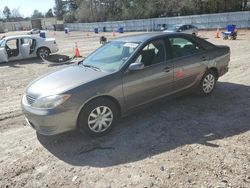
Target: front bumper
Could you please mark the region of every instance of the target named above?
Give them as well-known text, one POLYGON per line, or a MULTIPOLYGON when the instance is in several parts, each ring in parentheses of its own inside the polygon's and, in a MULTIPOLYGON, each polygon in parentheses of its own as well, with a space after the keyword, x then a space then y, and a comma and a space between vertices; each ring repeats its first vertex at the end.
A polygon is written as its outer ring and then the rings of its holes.
POLYGON ((46 110, 40 109, 35 109, 29 106, 22 103, 22 109, 27 123, 40 134, 45 135, 53 135, 65 132, 72 130, 75 130, 77 126, 77 118, 76 114, 73 110, 67 109, 60 107, 56 109, 48 109, 50 110, 44 109, 46 110))

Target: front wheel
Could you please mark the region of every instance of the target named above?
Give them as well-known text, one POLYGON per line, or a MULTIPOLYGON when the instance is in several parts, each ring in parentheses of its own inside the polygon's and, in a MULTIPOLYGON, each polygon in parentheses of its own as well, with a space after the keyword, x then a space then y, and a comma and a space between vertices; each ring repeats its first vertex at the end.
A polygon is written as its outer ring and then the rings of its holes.
POLYGON ((199 91, 202 96, 206 96, 211 95, 211 94, 213 91, 216 85, 217 79, 216 73, 214 71, 210 70, 208 70, 204 75, 202 79, 201 80, 199 87, 199 91))
POLYGON ((38 57, 43 58, 47 58, 49 56, 50 52, 48 48, 41 48, 39 49, 38 49, 37 53, 38 57))
POLYGON ((80 113, 78 120, 78 126, 81 132, 86 133, 89 135, 94 136, 101 136, 107 133, 112 129, 116 122, 118 118, 118 111, 116 105, 111 100, 104 98, 100 98, 94 100, 90 102, 84 107, 80 113))

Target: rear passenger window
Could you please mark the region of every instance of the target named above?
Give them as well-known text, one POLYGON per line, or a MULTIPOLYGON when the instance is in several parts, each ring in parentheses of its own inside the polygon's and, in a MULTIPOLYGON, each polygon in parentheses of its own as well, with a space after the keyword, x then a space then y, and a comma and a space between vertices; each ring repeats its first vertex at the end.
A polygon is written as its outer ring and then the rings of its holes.
POLYGON ((30 44, 30 47, 32 43, 32 39, 28 38, 21 38, 21 44, 30 44))
POLYGON ((169 38, 170 43, 172 48, 173 56, 175 58, 187 56, 198 53, 202 51, 202 48, 200 47, 195 43, 185 38, 177 37, 171 37, 173 38, 169 38))

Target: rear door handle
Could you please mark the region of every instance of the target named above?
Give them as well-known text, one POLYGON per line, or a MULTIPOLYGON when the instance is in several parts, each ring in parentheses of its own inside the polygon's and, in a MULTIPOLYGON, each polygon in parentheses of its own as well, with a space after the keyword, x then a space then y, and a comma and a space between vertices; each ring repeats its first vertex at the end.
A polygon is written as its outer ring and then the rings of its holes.
POLYGON ((209 60, 209 57, 205 56, 202 56, 201 59, 202 61, 206 61, 209 60))

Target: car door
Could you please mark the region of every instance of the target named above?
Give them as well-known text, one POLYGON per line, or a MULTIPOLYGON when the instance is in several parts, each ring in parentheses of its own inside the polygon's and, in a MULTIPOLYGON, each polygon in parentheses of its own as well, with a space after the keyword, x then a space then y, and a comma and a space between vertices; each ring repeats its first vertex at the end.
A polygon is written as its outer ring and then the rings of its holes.
POLYGON ((14 38, 6 40, 5 48, 7 52, 8 55, 8 59, 11 60, 17 60, 21 58, 20 47, 20 42, 19 38, 14 38))
POLYGON ((168 38, 172 49, 172 53, 174 69, 174 83, 173 90, 175 91, 179 91, 190 87, 194 85, 199 82, 199 81, 206 69, 206 67, 205 63, 210 60, 208 55, 207 57, 206 51, 198 44, 193 40, 189 38, 182 36, 172 36, 168 38))
POLYGON ((20 40, 21 45, 20 46, 20 52, 22 56, 22 59, 28 58, 30 57, 30 53, 32 44, 32 39, 28 37, 22 37, 20 40))
POLYGON ((173 64, 168 62, 169 56, 166 49, 166 45, 165 40, 161 39, 157 39, 152 41, 148 43, 140 50, 131 63, 138 62, 143 62, 144 68, 140 70, 134 71, 128 70, 124 73, 123 78, 123 90, 125 102, 127 106, 128 110, 135 107, 154 100, 160 97, 167 95, 172 92, 173 72, 173 64))
POLYGON ((0 49, 0 63, 3 62, 8 62, 8 56, 7 52, 5 48, 5 42, 4 40, 1 44, 0 49))
POLYGON ((186 32, 184 33, 191 34, 192 34, 192 27, 190 25, 186 25, 186 32))

